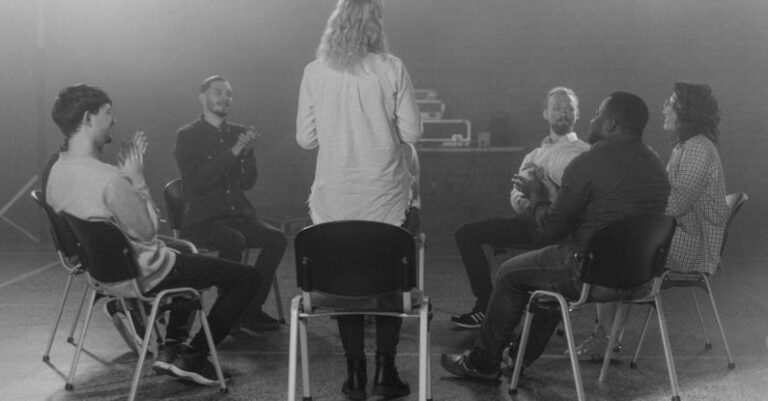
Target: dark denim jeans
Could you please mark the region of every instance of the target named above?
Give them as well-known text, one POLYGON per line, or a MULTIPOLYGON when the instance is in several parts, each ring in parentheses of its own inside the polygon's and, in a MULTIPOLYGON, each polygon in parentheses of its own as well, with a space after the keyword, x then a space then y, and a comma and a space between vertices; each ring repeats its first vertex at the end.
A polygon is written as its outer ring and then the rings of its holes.
MULTIPOLYGON (((574 257, 574 251, 569 245, 552 245, 514 257, 500 266, 480 334, 470 355, 471 363, 480 369, 497 369, 501 361, 503 348, 513 339, 514 331, 522 319, 531 292, 539 289, 559 292, 568 299, 578 299, 582 285, 579 279, 579 266, 574 257)), ((528 365, 538 358, 543 352, 560 319, 560 312, 540 311, 535 314, 525 355, 524 363, 528 365)))
POLYGON ((537 227, 531 219, 516 216, 514 217, 501 217, 468 223, 459 228, 455 234, 455 240, 465 268, 473 294, 476 298, 476 302, 473 311, 485 311, 487 307, 493 287, 488 257, 483 250, 483 245, 488 245, 494 248, 516 248, 531 249, 533 240, 533 230, 537 227))

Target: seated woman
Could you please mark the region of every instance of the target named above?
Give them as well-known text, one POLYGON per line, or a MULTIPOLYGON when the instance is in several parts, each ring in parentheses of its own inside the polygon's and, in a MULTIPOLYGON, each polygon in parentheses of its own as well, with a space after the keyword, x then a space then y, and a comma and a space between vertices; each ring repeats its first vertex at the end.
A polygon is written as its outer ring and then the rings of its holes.
MULTIPOLYGON (((407 155, 403 142, 412 143, 419 140, 421 133, 420 116, 409 75, 401 60, 388 52, 382 26, 382 0, 340 0, 330 17, 317 52, 317 58, 305 67, 300 89, 296 138, 299 145, 307 150, 319 147, 314 181, 308 201, 313 224, 341 220, 360 220, 377 221, 414 229, 408 220, 419 216, 413 208, 415 177, 408 169, 414 154, 407 155)), ((376 368, 372 394, 392 398, 401 397, 410 393, 409 385, 400 379, 394 363, 402 318, 376 316, 376 368)), ((341 390, 349 400, 366 400, 367 373, 364 349, 364 315, 339 316, 337 321, 347 362, 348 376, 341 390)))
MULTIPOLYGON (((667 268, 680 272, 701 271, 713 273, 720 264, 720 248, 729 212, 725 199, 726 192, 723 168, 717 148, 719 131, 720 112, 717 101, 708 84, 674 83, 672 96, 663 104, 664 130, 671 132, 676 143, 666 169, 671 186, 666 212, 677 219, 677 228, 673 238, 667 261, 667 268)), ((598 317, 595 331, 577 350, 579 356, 587 359, 602 358, 613 321, 617 303, 598 304, 598 317)))

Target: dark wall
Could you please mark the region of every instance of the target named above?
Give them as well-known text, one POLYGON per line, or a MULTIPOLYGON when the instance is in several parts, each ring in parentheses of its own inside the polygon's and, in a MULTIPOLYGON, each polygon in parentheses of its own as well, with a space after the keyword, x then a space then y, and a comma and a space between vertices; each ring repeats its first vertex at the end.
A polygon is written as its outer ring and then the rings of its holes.
MULTIPOLYGON (((146 172, 157 200, 164 182, 178 175, 172 155, 175 129, 198 116, 197 89, 202 78, 215 73, 226 75, 235 87, 234 121, 255 124, 263 134, 257 153, 262 177, 250 197, 268 215, 301 215, 314 169, 314 153, 300 150, 293 139, 296 98, 303 66, 311 60, 334 0, 38 0, 4 0, 0 19, 0 103, 0 205, 41 168, 44 159, 62 140, 49 116, 52 100, 60 88, 81 81, 102 86, 115 100, 117 142, 129 139, 135 130, 145 130, 151 141, 146 172)), ((403 58, 417 87, 435 88, 446 102, 448 116, 470 118, 476 131, 485 129, 490 117, 506 113, 510 120, 515 144, 532 147, 547 130, 541 118, 542 96, 554 85, 570 85, 581 96, 582 116, 576 129, 584 135, 589 119, 601 99, 616 89, 639 93, 647 101, 652 113, 646 139, 666 160, 672 146, 662 128, 661 106, 676 79, 711 83, 723 109, 721 154, 727 170, 728 191, 745 190, 753 195, 748 209, 755 227, 765 226, 766 172, 764 158, 768 151, 764 113, 768 82, 762 74, 768 64, 768 2, 757 0, 722 2, 718 0, 657 0, 641 2, 540 0, 523 2, 508 0, 386 0, 385 26, 393 53, 403 58)), ((37 211, 24 200, 6 214, 15 221, 34 226, 37 211)), ((19 236, 0 221, 0 239, 19 236)), ((488 199, 496 207, 507 199, 488 199)))

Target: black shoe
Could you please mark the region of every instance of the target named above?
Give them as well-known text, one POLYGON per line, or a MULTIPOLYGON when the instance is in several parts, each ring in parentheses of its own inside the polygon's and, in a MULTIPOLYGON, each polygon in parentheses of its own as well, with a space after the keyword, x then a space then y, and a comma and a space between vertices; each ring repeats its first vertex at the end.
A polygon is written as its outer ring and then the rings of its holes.
POLYGON ((188 346, 175 340, 167 340, 165 343, 159 346, 157 357, 153 363, 152 367, 157 373, 170 375, 172 376, 176 376, 172 370, 172 365, 180 354, 181 355, 184 351, 190 350, 188 346))
POLYGON ((374 378, 374 383, 372 387, 372 395, 383 396, 387 398, 398 398, 410 394, 410 388, 408 383, 400 379, 394 363, 394 355, 378 353, 376 355, 376 370, 374 378))
POLYGON ((482 370, 477 368, 472 365, 469 359, 469 355, 470 351, 466 351, 461 354, 443 354, 441 360, 441 364, 445 370, 457 376, 473 379, 486 380, 497 380, 501 374, 501 370, 499 368, 487 370, 482 370))
MULTIPOLYGON (((191 381, 204 386, 216 386, 219 384, 214 365, 207 359, 207 354, 197 353, 192 353, 184 352, 175 359, 170 368, 171 372, 175 375, 184 380, 191 381)), ((231 373, 222 371, 225 382, 231 381, 231 373)))
POLYGON ((142 343, 142 335, 144 332, 144 325, 140 318, 136 318, 133 313, 126 313, 123 308, 119 300, 113 298, 107 301, 104 306, 105 312, 113 322, 116 329, 128 346, 133 352, 137 353, 141 347, 142 343), (136 329, 135 332, 128 321, 128 315, 133 319, 133 324, 136 329))
POLYGON ((342 392, 349 400, 365 400, 367 397, 366 391, 367 377, 367 373, 366 360, 364 359, 347 359, 347 370, 348 376, 342 387, 342 392))
POLYGON ((484 312, 480 311, 475 311, 468 313, 459 315, 455 315, 450 318, 453 324, 459 327, 471 329, 475 329, 480 328, 484 320, 485 316, 484 312))

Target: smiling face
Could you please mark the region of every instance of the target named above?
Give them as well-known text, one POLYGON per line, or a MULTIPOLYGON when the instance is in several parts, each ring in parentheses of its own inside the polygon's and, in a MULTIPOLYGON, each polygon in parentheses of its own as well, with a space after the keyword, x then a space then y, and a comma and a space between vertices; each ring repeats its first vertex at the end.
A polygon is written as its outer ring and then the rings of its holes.
POLYGON ((579 115, 577 101, 572 97, 564 93, 554 93, 547 101, 547 106, 543 113, 544 119, 548 121, 550 126, 551 131, 558 135, 564 135, 572 132, 579 115))
POLYGON ((677 115, 674 109, 674 106, 677 101, 677 94, 673 93, 665 102, 663 106, 664 121, 663 126, 664 131, 673 131, 676 129, 678 120, 677 115))
POLYGON ((225 118, 229 113, 230 108, 233 97, 233 93, 231 85, 226 81, 222 80, 218 80, 211 83, 209 88, 200 94, 199 98, 205 112, 211 113, 221 118, 225 118))

